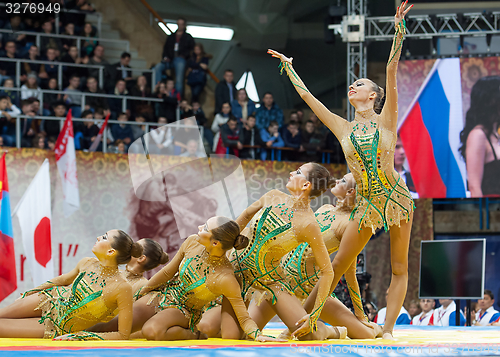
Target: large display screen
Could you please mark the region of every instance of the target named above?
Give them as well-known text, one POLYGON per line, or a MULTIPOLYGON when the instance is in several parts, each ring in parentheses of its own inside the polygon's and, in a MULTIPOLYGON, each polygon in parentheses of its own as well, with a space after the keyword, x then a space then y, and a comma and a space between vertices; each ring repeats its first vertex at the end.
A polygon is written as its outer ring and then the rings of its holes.
POLYGON ((399 164, 404 166, 404 178, 415 197, 428 198, 460 198, 469 197, 500 196, 500 134, 498 130, 500 119, 500 57, 472 58, 450 58, 426 60, 411 60, 401 61, 398 69, 399 117, 398 132, 400 140, 396 147, 395 167, 399 164))
POLYGON ((446 299, 482 299, 484 288, 485 258, 485 239, 461 239, 459 240, 421 241, 421 256, 419 290, 419 298, 446 299))

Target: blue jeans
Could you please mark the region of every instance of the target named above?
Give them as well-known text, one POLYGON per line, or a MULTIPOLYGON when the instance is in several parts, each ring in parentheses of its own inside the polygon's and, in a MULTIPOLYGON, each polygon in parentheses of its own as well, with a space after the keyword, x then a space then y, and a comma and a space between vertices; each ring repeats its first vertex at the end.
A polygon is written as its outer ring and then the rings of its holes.
POLYGON ((182 57, 175 57, 172 61, 168 62, 161 62, 156 65, 154 69, 155 71, 156 81, 155 85, 162 80, 162 76, 166 69, 174 69, 175 73, 175 88, 182 96, 183 94, 184 81, 186 68, 186 60, 182 57))

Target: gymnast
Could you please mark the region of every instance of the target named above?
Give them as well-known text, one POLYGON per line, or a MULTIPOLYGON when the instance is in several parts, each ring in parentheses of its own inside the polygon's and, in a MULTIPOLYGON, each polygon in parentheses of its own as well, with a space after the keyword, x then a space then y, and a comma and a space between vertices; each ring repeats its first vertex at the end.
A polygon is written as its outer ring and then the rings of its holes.
MULTIPOLYGON (((329 292, 333 274, 328 252, 321 235, 321 231, 310 205, 311 198, 319 196, 335 183, 328 170, 319 164, 308 163, 303 165, 296 171, 291 172, 289 180, 286 186, 291 195, 275 190, 268 192, 244 211, 237 219, 241 230, 249 224, 250 244, 244 249, 235 248, 230 257, 234 268, 241 281, 243 294, 246 301, 255 300, 257 305, 267 300, 271 309, 276 313, 292 332, 298 327, 296 323, 304 317, 310 325, 311 333, 301 339, 316 340, 345 338, 346 334, 345 328, 329 326, 317 321, 329 292), (314 255, 316 263, 319 268, 319 291, 312 314, 307 314, 299 300, 287 285, 280 269, 280 260, 302 243, 308 243, 314 255)), ((228 302, 222 299, 221 334, 223 338, 239 339, 243 336, 237 325, 228 302)))
MULTIPOLYGON (((408 278, 408 253, 414 206, 412 198, 404 181, 394 169, 393 160, 397 135, 398 103, 396 83, 397 67, 401 51, 405 25, 404 17, 413 5, 407 8, 407 0, 398 7, 395 17, 395 36, 387 66, 386 93, 385 106, 383 89, 368 79, 358 79, 349 87, 348 98, 356 110, 354 121, 349 122, 331 112, 307 90, 306 86, 293 69, 292 59, 272 50, 267 51, 273 56, 281 60, 281 68, 286 71, 293 85, 302 98, 320 119, 333 133, 341 144, 348 164, 354 176, 357 186, 357 201, 344 234, 337 254, 333 261, 334 278, 330 290, 332 292, 339 280, 366 244, 375 230, 382 227, 390 232, 392 276, 387 302, 387 315, 383 337, 387 339, 393 339, 392 331, 406 294, 408 278)), ((305 316, 302 325, 295 333, 299 336, 309 333, 312 329, 305 316)), ((316 294, 316 287, 304 305, 307 311, 311 310, 316 294)), ((323 290, 319 295, 324 296, 323 290)))
MULTIPOLYGON (((206 338, 196 327, 201 318, 203 312, 209 307, 222 295, 229 302, 236 313, 238 323, 248 336, 259 342, 280 341, 271 337, 264 336, 249 316, 245 305, 241 297, 240 287, 234 275, 233 268, 226 256, 227 251, 235 247, 240 249, 248 245, 248 238, 240 234, 240 228, 236 222, 225 217, 218 216, 209 219, 204 225, 200 226, 198 234, 189 236, 183 243, 174 258, 161 270, 151 278, 141 290, 140 299, 134 303, 132 332, 142 331, 142 336, 149 340, 182 340, 206 338)), ((115 319, 101 329, 112 330, 116 328, 116 317, 115 319)))
POLYGON ((7 307, 0 309, 0 338, 52 338, 58 340, 120 340, 129 338, 132 322, 132 310, 133 298, 132 287, 124 278, 119 270, 118 265, 128 263, 132 257, 141 258, 143 248, 141 244, 133 242, 132 238, 120 230, 111 230, 98 238, 92 250, 96 258, 83 258, 74 269, 67 273, 52 279, 32 290, 26 292, 23 297, 7 307), (107 333, 96 333, 85 330, 111 316, 116 309, 119 313, 118 327, 116 331, 107 333))
MULTIPOLYGON (((379 325, 369 322, 364 312, 356 275, 356 258, 346 272, 345 276, 354 310, 354 314, 333 296, 328 298, 322 311, 320 318, 331 325, 346 326, 348 337, 358 339, 370 339, 381 336, 382 329, 379 325)), ((348 173, 342 179, 338 180, 335 186, 330 190, 337 198, 336 206, 324 205, 317 210, 315 215, 320 227, 329 255, 337 251, 356 200, 356 183, 352 174, 348 173)), ((312 252, 307 243, 302 243, 292 252, 283 257, 280 265, 289 287, 302 302, 306 299, 317 283, 319 270, 316 264, 312 252)), ((258 307, 252 302, 249 308, 250 315, 260 326, 261 320, 264 325, 273 317, 274 313, 269 304, 263 303, 258 307)), ((290 334, 287 329, 280 337, 288 339, 290 334)))

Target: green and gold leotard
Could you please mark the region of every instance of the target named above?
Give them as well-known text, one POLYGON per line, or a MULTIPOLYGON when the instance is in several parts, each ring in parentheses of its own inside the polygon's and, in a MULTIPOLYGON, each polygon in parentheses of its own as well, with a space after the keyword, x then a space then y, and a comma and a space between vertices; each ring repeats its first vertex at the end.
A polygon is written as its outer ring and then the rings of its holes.
POLYGON ((359 221, 359 228, 370 227, 374 233, 377 228, 383 227, 387 231, 391 225, 399 225, 401 220, 408 221, 410 214, 414 208, 413 200, 404 181, 394 167, 394 154, 397 137, 393 132, 378 124, 381 119, 373 110, 369 110, 362 112, 356 112, 355 120, 348 125, 352 127, 342 135, 341 144, 349 167, 357 183, 357 200, 350 218, 359 221))
POLYGON ((252 298, 256 298, 258 303, 264 298, 270 300, 273 305, 276 300, 276 292, 286 291, 291 293, 281 270, 279 263, 282 257, 296 248, 300 243, 296 238, 292 226, 293 212, 291 208, 286 208, 284 203, 262 208, 252 219, 249 225, 249 245, 245 248, 231 253, 230 259, 236 273, 242 281, 242 295, 248 301, 252 298))
MULTIPOLYGON (((302 243, 293 251, 286 255, 281 259, 280 266, 282 270, 288 286, 299 299, 303 301, 308 297, 319 279, 320 270, 316 263, 312 250, 307 243, 302 243)), ((319 208, 315 214, 318 223, 321 229, 323 239, 328 250, 329 255, 336 252, 340 246, 340 241, 349 222, 352 207, 346 206, 339 202, 338 206, 326 205, 319 208)), ((356 310, 362 317, 363 311, 359 290, 354 271, 353 274, 346 274, 346 279, 349 288, 351 299, 356 310)))
POLYGON ((43 290, 39 293, 40 301, 38 308, 42 310, 42 316, 39 323, 45 323, 45 329, 44 338, 54 338, 61 335, 82 331, 100 322, 108 320, 117 307, 115 302, 114 306, 107 306, 103 293, 106 283, 105 275, 96 273, 101 267, 97 259, 89 259, 89 261, 74 281, 72 285, 68 286, 57 286, 43 290))
POLYGON ((225 296, 230 302, 244 332, 248 335, 255 338, 260 331, 255 323, 250 318, 239 292, 235 293, 235 297, 225 293, 224 285, 231 277, 238 288, 234 275, 233 267, 225 255, 220 257, 215 257, 209 254, 204 246, 198 242, 195 235, 187 238, 177 254, 182 254, 183 258, 179 266, 178 274, 161 288, 160 292, 154 293, 149 303, 154 305, 160 311, 169 308, 175 308, 181 311, 189 321, 189 326, 192 331, 196 331, 196 326, 200 320, 204 311, 212 306, 214 301, 220 301, 221 294, 225 296))

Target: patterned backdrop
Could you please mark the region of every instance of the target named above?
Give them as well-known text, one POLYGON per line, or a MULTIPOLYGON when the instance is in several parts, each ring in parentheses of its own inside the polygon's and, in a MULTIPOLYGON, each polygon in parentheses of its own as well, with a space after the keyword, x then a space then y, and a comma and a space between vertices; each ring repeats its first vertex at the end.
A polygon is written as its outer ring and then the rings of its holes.
MULTIPOLYGON (((13 210, 46 157, 50 162, 52 208, 52 247, 55 271, 58 275, 61 254, 62 271, 67 273, 81 258, 92 255, 91 250, 97 236, 111 229, 121 229, 130 233, 136 239, 147 236, 151 225, 140 229, 138 216, 148 216, 144 211, 156 213, 151 219, 165 229, 158 229, 155 237, 171 255, 175 252, 181 241, 172 213, 172 209, 167 202, 150 202, 138 200, 134 192, 130 171, 129 158, 133 160, 132 166, 148 165, 142 159, 119 154, 112 154, 76 152, 80 197, 81 203, 80 210, 65 219, 62 210, 62 196, 61 181, 57 169, 53 152, 35 149, 10 149, 6 156, 12 209, 13 210)), ((266 192, 274 188, 284 190, 290 171, 297 169, 302 163, 287 162, 242 160, 241 165, 246 183, 248 203, 253 202, 266 192)), ((432 239, 432 200, 417 200, 413 226, 409 267, 410 279, 408 296, 415 296, 418 285, 418 256, 421 239, 432 239)), ((372 290, 381 297, 390 280, 390 255, 388 234, 384 234, 367 244, 367 269, 372 275, 372 290)), ((225 177, 239 165, 240 161, 221 159, 211 159, 212 176, 218 179, 225 177)), ((175 172, 175 166, 187 162, 181 158, 164 156, 152 158, 155 170, 168 167, 170 173, 175 172)), ((15 217, 13 221, 18 281, 21 277, 20 256, 23 252, 18 221, 15 217)), ((13 301, 20 292, 32 287, 29 269, 25 264, 22 280, 18 285, 18 290, 0 304, 2 306, 13 301)), ((193 227, 200 224, 199 220, 204 220, 220 212, 216 210, 202 213, 191 217, 193 227)), ((346 171, 345 165, 326 165, 334 177, 341 177, 346 171)), ((312 202, 314 209, 325 203, 332 203, 332 195, 328 193, 312 202)), ((193 176, 187 168, 184 175, 193 176)))

